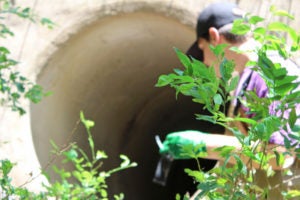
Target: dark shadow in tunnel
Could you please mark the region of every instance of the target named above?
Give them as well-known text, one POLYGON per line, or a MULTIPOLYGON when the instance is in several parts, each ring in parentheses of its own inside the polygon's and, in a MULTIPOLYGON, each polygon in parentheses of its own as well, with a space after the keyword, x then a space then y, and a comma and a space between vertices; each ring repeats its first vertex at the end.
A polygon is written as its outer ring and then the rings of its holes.
MULTIPOLYGON (((159 89, 163 92, 151 101, 136 118, 136 122, 132 126, 131 132, 135 134, 135 130, 140 133, 140 137, 136 132, 136 137, 129 140, 127 144, 124 138, 122 151, 139 163, 139 167, 141 171, 133 169, 123 173, 120 181, 126 190, 128 199, 137 199, 141 198, 146 200, 155 199, 174 199, 177 193, 184 195, 187 191, 192 195, 196 188, 195 181, 184 172, 184 168, 199 170, 195 160, 177 160, 172 163, 166 186, 162 186, 152 182, 157 164, 160 157, 155 139, 155 135, 159 135, 162 140, 168 133, 183 130, 200 130, 206 132, 221 133, 225 130, 220 126, 208 125, 207 122, 196 120, 195 113, 210 114, 206 111, 203 111, 203 106, 193 102, 190 97, 180 96, 176 101, 175 96, 175 91, 169 88, 159 89), (144 195, 137 198, 134 195, 136 191, 144 195), (145 133, 139 132, 141 131, 145 125, 147 129, 145 133)), ((206 171, 214 167, 216 163, 214 160, 200 159, 200 164, 203 170, 206 171)))

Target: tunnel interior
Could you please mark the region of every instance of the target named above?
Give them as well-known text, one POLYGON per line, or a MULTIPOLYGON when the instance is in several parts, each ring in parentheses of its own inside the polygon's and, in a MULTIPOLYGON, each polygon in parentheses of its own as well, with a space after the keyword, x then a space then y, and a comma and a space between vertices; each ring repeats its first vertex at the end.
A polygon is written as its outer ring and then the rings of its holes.
MULTIPOLYGON (((91 129, 95 142, 96 148, 105 151, 109 157, 104 163, 103 168, 108 169, 118 166, 121 161, 118 155, 125 154, 133 161, 138 162, 138 167, 129 169, 118 173, 109 178, 109 192, 113 194, 124 193, 126 198, 131 200, 164 199, 174 199, 176 193, 183 193, 191 188, 192 180, 183 173, 183 169, 190 166, 185 162, 178 162, 174 164, 167 186, 163 187, 152 182, 153 175, 159 158, 158 149, 154 137, 158 134, 162 139, 169 132, 187 129, 197 129, 202 126, 200 121, 195 120, 194 114, 201 108, 187 97, 179 96, 176 101, 175 91, 167 87, 158 89, 155 84, 160 74, 169 73, 174 69, 181 66, 174 52, 173 47, 186 51, 195 38, 194 29, 174 19, 157 13, 135 12, 102 18, 82 29, 59 47, 57 51, 48 59, 38 77, 37 82, 47 90, 52 92, 51 96, 45 98, 41 103, 31 106, 31 122, 34 145, 41 165, 46 166, 51 158, 51 149, 50 140, 52 140, 59 146, 75 141, 80 147, 88 151, 87 135, 82 125, 77 125, 80 110, 84 112, 85 116, 95 122, 95 127, 91 129)), ((49 169, 50 175, 55 176, 49 169)))

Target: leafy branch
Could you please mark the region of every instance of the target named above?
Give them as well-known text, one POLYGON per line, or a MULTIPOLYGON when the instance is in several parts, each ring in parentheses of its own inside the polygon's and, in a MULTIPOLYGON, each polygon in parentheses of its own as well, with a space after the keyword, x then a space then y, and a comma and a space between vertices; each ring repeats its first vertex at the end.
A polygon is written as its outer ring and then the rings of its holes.
MULTIPOLYGON (((210 48, 216 56, 220 65, 208 67, 200 61, 189 57, 179 50, 174 50, 185 69, 175 69, 173 73, 159 76, 156 86, 161 87, 168 85, 176 90, 176 97, 180 94, 192 97, 194 102, 202 104, 209 111, 211 115, 196 114, 196 118, 224 126, 236 136, 242 147, 241 151, 237 152, 234 147, 226 146, 215 149, 224 159, 224 164, 211 170, 210 172, 194 171, 187 169, 186 172, 197 181, 199 192, 196 198, 221 199, 255 199, 266 195, 272 187, 262 188, 257 185, 255 177, 256 171, 251 168, 258 164, 258 169, 264 171, 269 178, 275 174, 269 162, 275 158, 278 166, 282 166, 286 155, 299 155, 300 129, 296 123, 299 118, 296 112, 296 105, 300 103, 300 96, 298 75, 290 75, 286 66, 282 66, 281 62, 272 59, 274 54, 285 60, 300 49, 300 35, 293 28, 281 22, 268 21, 266 26, 259 26, 265 19, 261 17, 247 14, 245 18, 233 22, 232 32, 237 35, 251 34, 258 45, 252 49, 243 50, 236 48, 230 48, 237 53, 250 53, 256 55, 257 60, 247 62, 247 66, 258 73, 266 83, 269 92, 267 97, 261 98, 253 91, 244 91, 245 98, 237 97, 244 106, 249 109, 247 115, 253 115, 252 119, 238 116, 226 116, 225 107, 234 98, 230 95, 237 87, 240 77, 232 75, 235 69, 235 62, 224 58, 225 44, 210 48), (288 137, 283 134, 286 152, 281 153, 277 151, 276 147, 268 148, 270 139, 273 132, 291 132, 288 137), (244 135, 232 122, 241 122, 247 124, 248 134, 244 135), (287 40, 273 33, 286 33, 291 39, 293 45, 287 46, 287 40), (219 67, 221 78, 216 77, 215 67, 219 67), (236 164, 229 165, 230 159, 234 159, 236 164), (289 111, 289 117, 284 116, 285 111, 289 111), (245 157, 247 161, 242 160, 241 157, 245 157)), ((293 17, 288 13, 273 6, 269 9, 273 16, 283 16, 293 20, 293 17)), ((298 190, 281 191, 285 199, 300 195, 298 190)), ((194 154, 190 152, 190 157, 195 158, 194 154)))
MULTIPOLYGON (((51 93, 47 92, 44 92, 41 86, 33 83, 27 78, 20 73, 16 67, 19 63, 19 62, 11 58, 10 57, 10 50, 3 46, 0 46, 0 102, 1 106, 9 107, 13 111, 15 111, 22 115, 26 113, 21 102, 22 99, 29 99, 32 103, 37 103, 45 96, 47 96, 51 93)), ((35 23, 38 22, 46 26, 51 29, 56 25, 53 22, 47 18, 39 18, 33 11, 33 10, 27 7, 26 8, 22 8, 18 6, 14 6, 9 0, 0 0, 0 37, 5 38, 9 36, 14 36, 13 32, 5 22, 5 21, 9 15, 13 15, 23 19, 28 20, 35 23)))

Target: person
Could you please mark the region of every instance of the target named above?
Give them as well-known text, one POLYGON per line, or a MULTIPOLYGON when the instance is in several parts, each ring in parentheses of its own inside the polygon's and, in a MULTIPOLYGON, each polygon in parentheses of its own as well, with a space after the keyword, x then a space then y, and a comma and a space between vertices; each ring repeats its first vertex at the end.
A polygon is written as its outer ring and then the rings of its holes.
MULTIPOLYGON (((231 32, 234 20, 242 18, 244 13, 236 4, 227 2, 212 3, 202 11, 198 17, 196 29, 197 35, 197 39, 192 45, 187 52, 188 55, 201 61, 208 66, 218 66, 217 59, 210 49, 210 45, 215 46, 219 44, 227 44, 228 46, 225 50, 225 57, 229 60, 234 60, 236 64, 236 72, 240 77, 238 85, 234 95, 238 96, 244 91, 255 91, 258 97, 262 98, 268 96, 268 89, 266 84, 259 74, 250 68, 245 66, 248 61, 257 59, 256 57, 247 53, 239 54, 229 49, 234 46, 243 49, 255 48, 257 44, 250 35, 236 35, 231 32)), ((171 154, 175 159, 189 159, 181 154, 181 145, 190 144, 196 145, 200 143, 205 144, 205 150, 208 154, 205 158, 217 160, 222 159, 214 149, 225 145, 234 146, 237 150, 241 149, 241 144, 236 137, 225 132, 216 134, 212 134, 202 133, 200 126, 198 130, 194 130, 180 131, 168 134, 162 144, 160 150, 160 154, 171 154)), ((227 115, 235 115, 238 113, 250 118, 252 115, 246 115, 248 109, 237 100, 232 101, 230 107, 227 112, 227 115)), ((278 152, 284 152, 284 138, 281 133, 275 132, 271 137, 269 143, 270 147, 277 147, 278 152)), ((274 55, 274 60, 282 63, 294 74, 299 74, 299 68, 293 61, 281 59, 278 55, 274 55)), ((272 159, 269 164, 276 170, 289 167, 295 163, 295 156, 286 156, 284 166, 278 166, 275 159, 272 159)), ((247 134, 247 128, 241 123, 234 124, 239 128, 241 132, 247 134)), ((270 199, 281 196, 279 192, 272 192, 270 199)), ((283 180, 277 173, 274 183, 275 184, 283 180)), ((216 73, 220 78, 219 67, 215 67, 216 73)), ((297 114, 300 115, 300 110, 297 105, 297 114)), ((234 164, 235 159, 228 161, 234 164)), ((289 133, 284 133, 287 137, 289 133)), ((259 167, 258 163, 255 167, 259 167)))

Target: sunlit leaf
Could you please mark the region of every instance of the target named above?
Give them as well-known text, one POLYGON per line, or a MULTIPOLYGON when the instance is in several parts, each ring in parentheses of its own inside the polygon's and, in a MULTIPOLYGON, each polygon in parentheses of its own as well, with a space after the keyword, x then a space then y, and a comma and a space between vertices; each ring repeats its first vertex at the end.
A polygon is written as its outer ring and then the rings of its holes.
POLYGON ((187 168, 183 170, 186 172, 184 173, 188 173, 186 174, 194 178, 196 181, 201 182, 205 181, 205 176, 204 172, 197 170, 192 170, 187 168))
POLYGON ((254 25, 260 22, 264 21, 264 18, 263 18, 259 16, 251 16, 248 20, 249 23, 254 25))
POLYGON ((25 95, 26 98, 30 99, 33 103, 37 103, 41 101, 44 96, 44 94, 42 86, 38 85, 35 85, 27 91, 25 95))
POLYGON ((120 166, 123 167, 127 167, 130 163, 130 162, 129 158, 125 155, 120 155, 120 158, 123 160, 120 166))
POLYGON ((225 52, 225 48, 229 45, 227 44, 223 43, 225 44, 219 44, 215 46, 210 45, 210 49, 214 54, 215 55, 218 57, 221 56, 223 57, 225 52))
POLYGON ((250 25, 246 24, 243 19, 239 19, 241 20, 235 20, 233 24, 233 26, 231 32, 237 35, 244 35, 250 31, 251 29, 250 25))
POLYGON ((97 150, 96 155, 96 160, 103 159, 104 159, 108 158, 107 154, 103 151, 97 150))
POLYGON ((214 103, 218 105, 221 105, 223 101, 222 96, 220 94, 216 94, 214 97, 214 103))
POLYGON ((174 48, 175 51, 180 61, 183 65, 188 71, 189 76, 190 75, 192 74, 192 70, 191 61, 189 57, 177 48, 174 48))
POLYGON ((287 11, 281 9, 277 9, 273 4, 270 8, 270 12, 271 11, 273 15, 277 16, 281 16, 288 17, 288 18, 293 20, 294 18, 294 16, 292 15, 287 11))
POLYGON ((285 197, 287 199, 295 198, 296 197, 300 197, 300 190, 289 190, 286 192, 283 191, 282 193, 285 197))
POLYGON ((236 147, 232 146, 223 146, 221 147, 216 148, 212 151, 220 152, 220 156, 225 157, 230 154, 230 153, 236 149, 236 147))
POLYGON ((80 114, 80 118, 82 122, 88 129, 94 126, 95 124, 93 121, 85 119, 84 113, 81 111, 80 114))
POLYGON ((283 154, 278 152, 279 151, 274 151, 274 153, 276 157, 276 162, 277 166, 282 166, 284 162, 284 155, 283 154))

